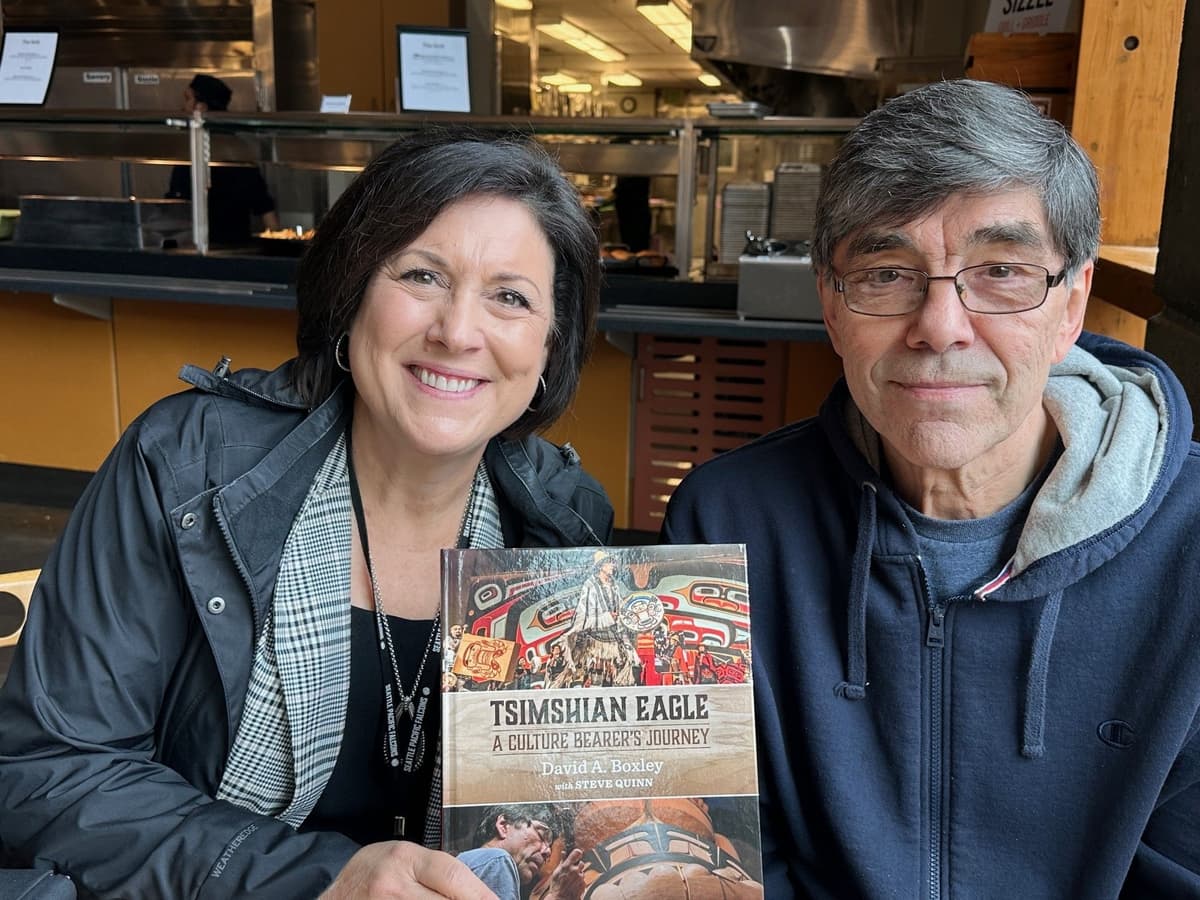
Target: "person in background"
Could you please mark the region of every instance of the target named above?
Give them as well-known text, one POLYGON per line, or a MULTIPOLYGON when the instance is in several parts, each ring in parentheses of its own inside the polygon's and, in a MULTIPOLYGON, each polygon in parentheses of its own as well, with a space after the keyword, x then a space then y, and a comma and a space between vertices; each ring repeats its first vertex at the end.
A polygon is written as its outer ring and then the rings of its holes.
MULTIPOLYGON (((473 836, 476 847, 458 854, 458 860, 466 864, 500 900, 521 900, 523 890, 533 885, 551 854, 551 849, 556 837, 552 824, 558 817, 551 808, 543 806, 514 805, 487 807, 473 836)), ((582 850, 575 848, 568 853, 547 877, 545 890, 539 894, 539 900, 579 900, 584 886, 583 872, 585 867, 582 850)))
POLYGON ((546 673, 546 687, 551 688, 564 687, 568 686, 569 676, 569 668, 564 653, 564 646, 561 641, 557 641, 550 646, 550 654, 546 661, 545 667, 546 673))
POLYGON ((1200 566, 1200 454, 1184 389, 1164 364, 1146 352, 1081 331, 1100 235, 1098 183, 1091 161, 1060 124, 1039 114, 1023 94, 997 84, 960 80, 925 85, 886 103, 852 130, 823 177, 812 254, 827 332, 845 370, 816 419, 794 424, 697 468, 670 500, 662 536, 668 542, 746 543, 753 608, 754 672, 766 897, 1200 897, 1200 595, 1193 576, 1200 566))
MULTIPOLYGON (((208 196, 209 241, 221 244, 245 244, 252 237, 252 217, 260 217, 264 229, 278 229, 280 225, 274 201, 260 171, 254 166, 214 166, 209 167, 210 186, 208 196)), ((232 91, 224 81, 206 74, 196 74, 184 91, 184 108, 190 117, 196 109, 203 113, 227 110, 232 96, 232 91)), ((192 200, 190 166, 176 166, 172 169, 166 198, 192 200)))
POLYGON ((652 220, 650 202, 651 179, 647 176, 627 176, 616 177, 613 193, 613 199, 620 240, 633 253, 650 249, 652 240, 652 220))
POLYGON ((388 147, 364 169, 325 217, 298 271, 298 356, 272 372, 183 369, 194 390, 160 400, 130 426, 84 493, 36 585, 29 618, 0 700, 0 843, 10 864, 54 865, 91 897, 354 898, 370 888, 380 896, 491 897, 467 867, 440 851, 440 555, 442 547, 599 546, 611 537, 613 509, 574 451, 535 437, 570 406, 595 331, 600 277, 597 233, 574 188, 542 149, 522 138, 484 138, 464 129, 425 129, 388 147))

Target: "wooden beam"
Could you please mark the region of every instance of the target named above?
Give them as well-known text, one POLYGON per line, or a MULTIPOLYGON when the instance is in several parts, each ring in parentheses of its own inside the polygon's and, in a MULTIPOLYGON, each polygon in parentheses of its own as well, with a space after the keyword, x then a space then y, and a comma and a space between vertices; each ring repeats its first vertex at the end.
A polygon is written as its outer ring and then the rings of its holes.
POLYGON ((1153 247, 1158 245, 1185 0, 1105 0, 1090 0, 1084 6, 1073 120, 1073 135, 1091 156, 1100 173, 1104 243, 1153 247))

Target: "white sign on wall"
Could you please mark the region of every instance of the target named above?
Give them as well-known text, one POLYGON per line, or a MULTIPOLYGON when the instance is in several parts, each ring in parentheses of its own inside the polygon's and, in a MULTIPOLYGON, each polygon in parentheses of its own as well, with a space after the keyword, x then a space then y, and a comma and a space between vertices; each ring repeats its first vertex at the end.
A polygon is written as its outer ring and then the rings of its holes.
POLYGON ((3 47, 0 51, 0 103, 40 105, 44 102, 54 67, 58 38, 58 33, 32 32, 9 32, 4 35, 3 47))
POLYGON ((1079 30, 1081 7, 1081 0, 991 0, 984 30, 988 32, 1011 33, 1046 33, 1075 32, 1079 30))
POLYGON ((470 112, 470 93, 468 73, 468 36, 465 29, 435 29, 398 25, 398 70, 400 86, 399 101, 401 111, 421 111, 470 112))

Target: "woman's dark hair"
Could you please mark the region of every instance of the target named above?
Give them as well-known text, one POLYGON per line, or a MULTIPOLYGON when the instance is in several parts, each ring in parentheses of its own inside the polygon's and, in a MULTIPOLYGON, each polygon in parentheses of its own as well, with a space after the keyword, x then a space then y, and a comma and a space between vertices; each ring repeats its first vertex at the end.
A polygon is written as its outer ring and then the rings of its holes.
POLYGON ((519 135, 491 136, 461 128, 424 129, 398 141, 379 154, 348 187, 321 222, 301 262, 297 276, 298 354, 292 380, 306 403, 314 407, 326 398, 346 375, 335 363, 335 344, 355 319, 368 283, 383 264, 418 238, 445 207, 470 196, 504 197, 524 203, 539 224, 554 258, 554 312, 549 337, 544 391, 539 391, 529 409, 502 433, 513 440, 550 426, 567 408, 573 399, 594 334, 599 298, 600 258, 597 232, 576 191, 549 155, 529 138, 519 135))

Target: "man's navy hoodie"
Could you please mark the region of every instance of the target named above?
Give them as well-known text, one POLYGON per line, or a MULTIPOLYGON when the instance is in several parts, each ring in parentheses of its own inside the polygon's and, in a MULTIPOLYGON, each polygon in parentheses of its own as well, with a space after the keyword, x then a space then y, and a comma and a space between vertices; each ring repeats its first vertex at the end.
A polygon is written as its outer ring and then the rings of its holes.
POLYGON ((903 505, 880 474, 878 439, 839 382, 816 419, 798 423, 709 462, 683 481, 669 507, 663 535, 670 543, 739 542, 748 548, 766 897, 1001 898, 1200 897, 1200 462, 1183 387, 1158 359, 1112 340, 1086 335, 1049 377, 1043 401, 1060 434, 1063 451, 1035 498, 1010 563, 968 595, 947 603, 929 596, 915 533, 903 505))

